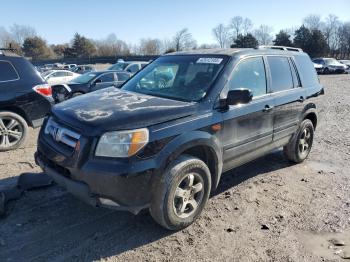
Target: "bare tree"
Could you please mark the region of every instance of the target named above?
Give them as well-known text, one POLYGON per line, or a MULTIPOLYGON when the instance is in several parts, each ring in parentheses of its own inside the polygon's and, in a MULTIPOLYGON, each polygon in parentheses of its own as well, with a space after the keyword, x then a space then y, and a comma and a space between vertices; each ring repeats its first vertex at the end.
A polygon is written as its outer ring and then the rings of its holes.
POLYGON ((112 56, 123 55, 127 55, 130 53, 130 49, 124 41, 117 39, 116 35, 113 33, 108 35, 105 39, 99 40, 95 40, 94 43, 97 49, 97 54, 100 56, 112 56))
POLYGON ((229 27, 233 30, 233 36, 232 34, 233 39, 237 39, 238 35, 240 35, 242 33, 244 21, 243 17, 239 16, 236 16, 231 19, 229 27))
POLYGON ((36 36, 37 36, 36 30, 32 27, 23 25, 15 24, 13 24, 10 28, 10 33, 12 34, 14 41, 16 41, 19 45, 23 45, 25 39, 28 38, 32 38, 36 36))
POLYGON ((337 16, 330 14, 326 19, 325 25, 324 28, 323 33, 328 45, 329 46, 331 50, 335 50, 337 48, 339 40, 339 36, 338 34, 339 30, 338 30, 341 24, 337 16))
POLYGON ((161 51, 161 53, 165 53, 170 50, 175 50, 174 43, 173 41, 167 38, 166 38, 162 40, 161 51))
POLYGON ((253 24, 251 20, 249 18, 245 18, 243 21, 242 30, 243 34, 245 34, 245 35, 251 32, 252 28, 253 28, 253 24))
POLYGON ((272 29, 270 26, 266 25, 260 25, 260 27, 254 31, 254 35, 255 37, 258 41, 260 45, 266 45, 271 44, 273 38, 271 34, 273 30, 272 29))
POLYGON ((143 55, 159 55, 161 51, 161 41, 158 39, 141 39, 140 42, 140 48, 139 46, 140 54, 143 55))
POLYGON ((221 49, 222 48, 228 47, 227 46, 229 38, 229 32, 227 27, 222 24, 220 24, 213 28, 212 30, 215 40, 217 41, 221 49))
POLYGON ((0 27, 0 47, 8 47, 9 43, 14 42, 14 40, 12 36, 4 27, 0 27))
POLYGON ((305 27, 311 30, 321 30, 321 29, 323 25, 320 15, 312 14, 310 15, 309 15, 303 19, 303 23, 305 27))
POLYGON ((173 39, 174 43, 174 47, 176 51, 186 50, 195 48, 196 46, 196 42, 193 38, 191 33, 189 32, 187 28, 184 28, 176 33, 173 39))

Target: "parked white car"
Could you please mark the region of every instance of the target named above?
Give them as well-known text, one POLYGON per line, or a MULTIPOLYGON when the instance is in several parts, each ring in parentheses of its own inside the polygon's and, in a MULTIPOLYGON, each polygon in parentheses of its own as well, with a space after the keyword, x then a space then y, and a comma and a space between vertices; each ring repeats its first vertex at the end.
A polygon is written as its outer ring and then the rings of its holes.
POLYGON ((109 67, 108 70, 112 70, 125 71, 131 74, 134 74, 140 70, 148 64, 149 64, 149 62, 141 61, 125 61, 127 62, 122 61, 118 61, 117 63, 109 67))
POLYGON ((53 85, 61 84, 65 84, 77 77, 81 75, 67 70, 51 70, 46 72, 42 75, 45 80, 46 80, 48 84, 53 85))

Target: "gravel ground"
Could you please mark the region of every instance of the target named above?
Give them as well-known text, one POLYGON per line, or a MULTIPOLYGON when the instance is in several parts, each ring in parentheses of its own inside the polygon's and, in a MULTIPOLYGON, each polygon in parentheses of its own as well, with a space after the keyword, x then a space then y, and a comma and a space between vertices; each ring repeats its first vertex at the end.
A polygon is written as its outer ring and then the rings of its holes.
MULTIPOLYGON (((20 200, 10 203, 8 216, 0 220, 0 261, 89 261, 93 260, 114 261, 307 261, 341 261, 343 257, 350 256, 350 183, 349 179, 350 139, 350 75, 332 75, 320 77, 327 94, 319 98, 320 118, 312 151, 308 159, 303 164, 293 165, 284 160, 281 151, 277 151, 228 173, 223 177, 218 190, 211 198, 201 217, 195 224, 184 230, 175 233, 164 230, 152 221, 150 215, 146 213, 135 216, 125 212, 118 212, 106 209, 96 209, 82 203, 57 186, 27 192, 20 200)), ((25 148, 10 152, 0 153, 0 187, 15 183, 17 176, 23 172, 40 172, 32 157, 36 147, 37 130, 31 132, 29 140, 25 148)))

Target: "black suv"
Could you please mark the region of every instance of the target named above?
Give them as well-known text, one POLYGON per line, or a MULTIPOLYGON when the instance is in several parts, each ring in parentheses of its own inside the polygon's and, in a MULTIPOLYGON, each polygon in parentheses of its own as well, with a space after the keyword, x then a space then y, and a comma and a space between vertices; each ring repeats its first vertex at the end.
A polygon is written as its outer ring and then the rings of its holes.
POLYGON ((40 75, 28 60, 8 50, 0 49, 0 138, 0 151, 4 151, 18 148, 19 146, 23 144, 26 138, 28 130, 28 125, 34 128, 41 125, 45 116, 49 113, 53 100, 51 96, 51 87, 47 85, 40 75))
POLYGON ((308 155, 312 146, 317 119, 315 98, 324 92, 309 56, 301 51, 274 50, 265 47, 255 49, 199 50, 169 54, 162 56, 146 67, 125 83, 121 89, 109 88, 71 99, 55 106, 40 133, 36 160, 42 169, 70 192, 91 205, 132 211, 136 213, 147 207, 154 219, 165 228, 176 230, 189 226, 201 213, 211 192, 217 188, 222 173, 264 155, 277 148, 283 147, 286 158, 297 163, 303 161, 308 155), (173 78, 164 85, 142 85, 142 81, 164 70, 172 72, 173 78))

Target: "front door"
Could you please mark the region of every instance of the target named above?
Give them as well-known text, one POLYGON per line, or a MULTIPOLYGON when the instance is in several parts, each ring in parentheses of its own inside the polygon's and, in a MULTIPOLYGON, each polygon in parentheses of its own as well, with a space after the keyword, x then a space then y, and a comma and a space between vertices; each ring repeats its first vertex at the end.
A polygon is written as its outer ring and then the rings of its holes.
POLYGON ((224 129, 223 136, 224 158, 224 171, 232 168, 250 160, 251 159, 263 154, 272 143, 273 133, 273 116, 274 100, 272 94, 267 93, 267 82, 265 64, 262 56, 246 58, 240 61, 235 67, 228 82, 228 89, 246 88, 251 90, 253 94, 253 99, 250 103, 230 106, 228 110, 223 113, 224 129))

